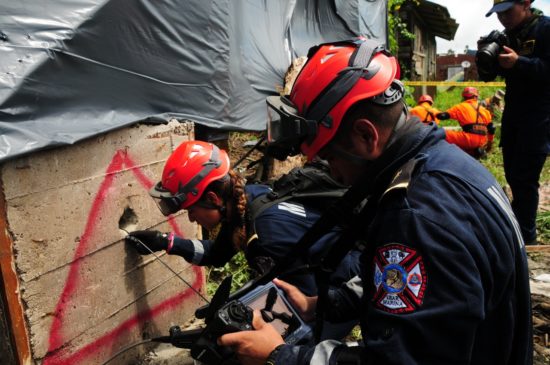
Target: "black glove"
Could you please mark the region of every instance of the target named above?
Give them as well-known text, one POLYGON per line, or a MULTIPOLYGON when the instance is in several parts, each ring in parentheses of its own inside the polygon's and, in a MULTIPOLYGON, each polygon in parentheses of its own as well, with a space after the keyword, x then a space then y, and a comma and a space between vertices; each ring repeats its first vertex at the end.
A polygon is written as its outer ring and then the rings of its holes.
POLYGON ((135 231, 130 233, 125 239, 126 243, 136 249, 138 253, 142 255, 146 255, 151 254, 151 251, 158 251, 167 249, 169 244, 168 235, 155 230, 144 230, 140 231, 135 231), (147 247, 143 247, 146 245, 147 247), (149 248, 150 250, 146 249, 149 248))
POLYGON ((494 135, 496 131, 496 128, 492 122, 487 125, 488 133, 490 135, 494 135))
POLYGON ((441 112, 436 114, 436 118, 440 120, 445 120, 450 119, 450 117, 449 113, 445 112, 441 112))

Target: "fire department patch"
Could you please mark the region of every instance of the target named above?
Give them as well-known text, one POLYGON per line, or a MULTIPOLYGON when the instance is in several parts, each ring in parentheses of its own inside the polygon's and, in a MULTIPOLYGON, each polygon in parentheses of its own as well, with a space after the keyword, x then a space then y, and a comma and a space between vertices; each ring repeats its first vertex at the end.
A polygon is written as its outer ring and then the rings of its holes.
POLYGON ((390 244, 378 248, 374 260, 374 280, 375 292, 373 300, 376 307, 387 312, 394 313, 407 313, 412 312, 422 305, 427 282, 427 278, 422 257, 412 248, 399 244, 390 244))

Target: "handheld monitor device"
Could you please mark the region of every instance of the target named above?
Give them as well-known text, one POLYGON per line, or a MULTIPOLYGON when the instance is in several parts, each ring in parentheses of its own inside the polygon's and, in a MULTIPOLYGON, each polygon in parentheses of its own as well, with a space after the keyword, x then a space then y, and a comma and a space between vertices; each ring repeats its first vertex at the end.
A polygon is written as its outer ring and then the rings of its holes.
POLYGON ((200 311, 200 315, 204 315, 206 327, 198 330, 183 331, 177 326, 173 326, 170 330, 170 336, 162 339, 176 346, 190 349, 192 358, 208 365, 232 365, 238 363, 231 348, 217 345, 217 339, 224 334, 234 332, 252 330, 253 310, 259 310, 263 319, 275 327, 287 344, 293 345, 306 343, 313 338, 313 330, 302 319, 290 304, 282 290, 278 288, 271 282, 256 287, 250 291, 234 299, 227 301, 231 284, 230 276, 222 283, 216 292, 208 308, 200 311))
POLYGON ((259 310, 262 314, 264 320, 274 326, 281 335, 287 344, 292 345, 305 342, 311 338, 312 334, 312 328, 304 322, 288 301, 283 291, 277 287, 271 282, 261 286, 241 297, 239 301, 253 310, 259 310))

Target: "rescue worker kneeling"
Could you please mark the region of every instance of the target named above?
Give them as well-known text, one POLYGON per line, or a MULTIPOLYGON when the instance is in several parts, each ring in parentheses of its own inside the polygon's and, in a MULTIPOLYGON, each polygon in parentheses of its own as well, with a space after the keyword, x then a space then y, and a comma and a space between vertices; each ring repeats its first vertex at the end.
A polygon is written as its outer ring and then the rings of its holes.
POLYGON ((491 113, 478 101, 479 93, 477 89, 473 87, 467 87, 462 91, 463 102, 453 106, 445 112, 437 114, 437 118, 441 120, 452 119, 457 120, 462 128, 462 131, 445 129, 447 143, 455 144, 467 153, 478 159, 485 156, 491 149, 494 136, 495 129, 492 123, 491 113))
POLYGON ((433 122, 438 125, 440 121, 436 116, 441 112, 433 106, 433 98, 429 95, 425 94, 420 96, 418 100, 418 105, 410 109, 409 112, 410 115, 417 116, 423 123, 428 124, 431 122, 433 122))

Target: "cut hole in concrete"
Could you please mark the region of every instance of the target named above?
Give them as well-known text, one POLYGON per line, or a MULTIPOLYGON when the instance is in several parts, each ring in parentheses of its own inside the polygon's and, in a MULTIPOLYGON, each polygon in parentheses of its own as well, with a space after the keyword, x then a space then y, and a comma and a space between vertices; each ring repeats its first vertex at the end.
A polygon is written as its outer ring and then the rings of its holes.
POLYGON ((122 215, 119 220, 119 229, 120 229, 128 233, 133 231, 137 229, 136 228, 138 223, 138 218, 134 211, 134 210, 129 207, 126 207, 122 215))

